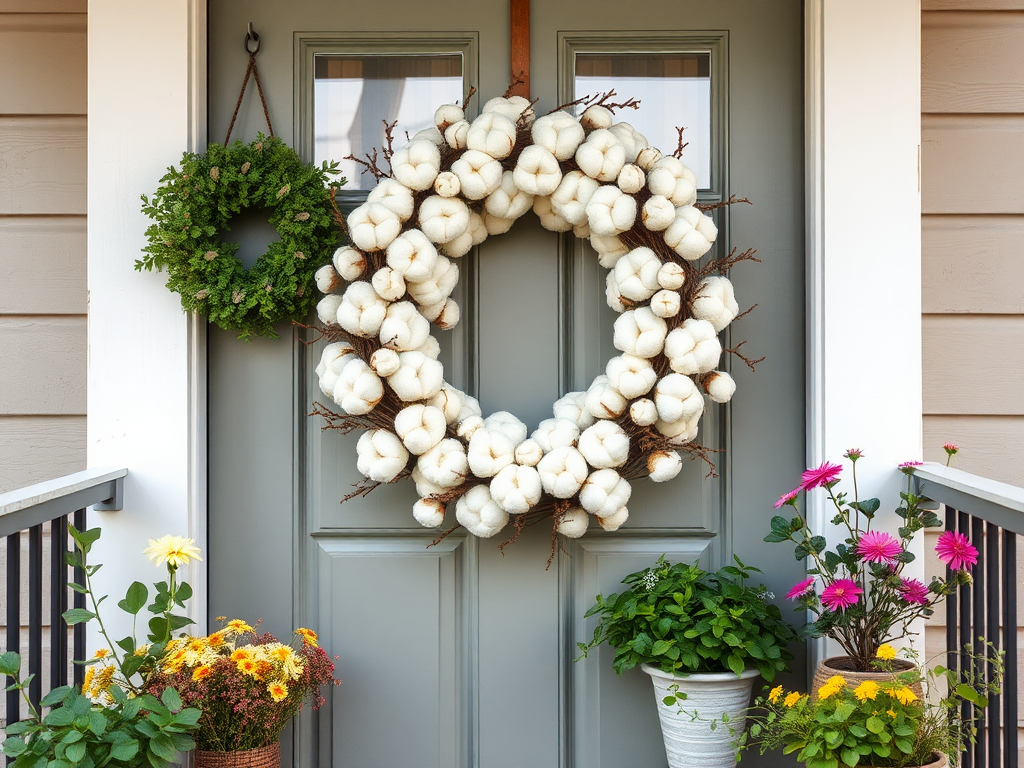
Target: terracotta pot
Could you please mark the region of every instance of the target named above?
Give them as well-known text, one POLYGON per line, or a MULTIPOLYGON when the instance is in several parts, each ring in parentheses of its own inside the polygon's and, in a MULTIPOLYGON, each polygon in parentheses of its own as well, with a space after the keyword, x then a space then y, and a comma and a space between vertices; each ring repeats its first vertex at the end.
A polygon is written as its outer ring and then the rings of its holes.
MULTIPOLYGON (((892 681, 892 673, 880 670, 874 670, 866 672, 856 671, 856 667, 850 657, 846 656, 830 657, 819 664, 814 676, 811 689, 811 695, 816 699, 818 689, 826 683, 828 679, 835 675, 841 675, 847 682, 847 687, 853 689, 866 680, 872 680, 880 684, 892 681)), ((915 664, 903 659, 896 659, 891 662, 894 674, 914 669, 915 664)), ((919 699, 923 699, 923 691, 920 682, 915 682, 910 688, 919 699)))
POLYGON ((270 745, 254 749, 224 752, 200 750, 195 750, 194 768, 280 768, 280 745, 278 741, 270 745))

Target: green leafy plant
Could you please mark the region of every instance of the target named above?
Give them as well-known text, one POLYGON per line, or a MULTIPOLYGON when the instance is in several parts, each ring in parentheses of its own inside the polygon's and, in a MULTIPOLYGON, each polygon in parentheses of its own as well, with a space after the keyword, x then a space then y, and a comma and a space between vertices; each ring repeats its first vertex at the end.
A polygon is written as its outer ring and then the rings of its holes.
POLYGON ((598 595, 594 606, 587 611, 586 616, 600 616, 591 642, 578 644, 584 658, 592 648, 607 643, 616 649, 613 665, 616 672, 621 673, 643 662, 673 674, 734 672, 738 676, 746 669, 756 669, 767 681, 773 681, 777 673, 788 670, 788 663, 793 657, 786 646, 797 638, 794 630, 782 618, 779 608, 767 600, 770 594, 763 586, 752 586, 746 582, 758 569, 745 565, 736 557, 734 566, 727 566, 712 574, 694 565, 668 563, 663 555, 653 567, 629 575, 623 581, 630 589, 607 597, 598 595))

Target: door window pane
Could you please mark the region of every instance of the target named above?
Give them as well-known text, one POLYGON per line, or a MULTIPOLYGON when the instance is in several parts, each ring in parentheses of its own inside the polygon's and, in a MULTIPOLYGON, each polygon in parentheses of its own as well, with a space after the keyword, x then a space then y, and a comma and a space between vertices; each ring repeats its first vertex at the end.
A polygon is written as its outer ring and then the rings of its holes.
POLYGON ((688 142, 681 158, 696 174, 701 189, 711 188, 711 57, 709 53, 577 53, 575 57, 575 97, 615 90, 620 97, 638 99, 641 103, 638 111, 626 110, 617 113, 617 118, 631 124, 647 138, 651 145, 670 155, 677 146, 676 127, 684 127, 684 142, 688 142))
MULTIPOLYGON (((344 176, 348 179, 347 190, 371 190, 376 180, 351 160, 342 160, 349 155, 362 156, 383 144, 383 120, 398 122, 395 134, 395 149, 406 144, 406 137, 433 126, 433 115, 439 105, 463 99, 463 64, 461 54, 402 55, 342 54, 317 54, 314 59, 314 161, 337 160, 344 176)), ((387 169, 382 157, 377 163, 387 169)))

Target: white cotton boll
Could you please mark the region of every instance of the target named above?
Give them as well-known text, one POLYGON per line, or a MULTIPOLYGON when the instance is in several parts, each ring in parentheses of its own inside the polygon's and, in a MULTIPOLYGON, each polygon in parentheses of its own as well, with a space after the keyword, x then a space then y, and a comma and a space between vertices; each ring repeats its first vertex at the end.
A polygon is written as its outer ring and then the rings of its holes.
POLYGON ((460 413, 463 406, 463 396, 461 391, 444 382, 440 391, 426 402, 431 405, 440 409, 445 416, 446 421, 449 425, 457 422, 460 413))
POLYGON ((423 140, 429 141, 438 146, 441 146, 444 142, 443 134, 436 126, 421 130, 412 136, 412 141, 423 140))
POLYGON ((436 338, 429 336, 428 337, 424 344, 416 350, 428 358, 435 361, 438 360, 440 353, 440 345, 436 338))
POLYGON ((604 129, 599 129, 592 132, 576 151, 575 158, 580 170, 592 178, 602 182, 614 182, 626 161, 626 149, 620 140, 611 131, 604 129))
POLYGON ((709 251, 717 235, 717 229, 711 219, 697 208, 690 206, 685 206, 676 209, 676 217, 670 226, 664 232, 665 241, 671 248, 685 260, 694 260, 698 259, 709 251))
POLYGON ((629 451, 630 441, 624 430, 617 424, 611 421, 601 419, 581 434, 578 449, 590 465, 595 468, 609 468, 622 466, 627 460, 629 451))
POLYGON ((665 342, 665 354, 673 371, 681 374, 692 375, 709 372, 717 368, 722 350, 721 343, 714 328, 709 321, 689 318, 669 334, 665 342))
POLYGON ((534 196, 533 209, 538 217, 542 226, 549 231, 560 232, 569 232, 574 226, 558 213, 553 208, 550 196, 534 196))
POLYGON ((697 202, 697 180, 695 175, 677 158, 669 156, 659 159, 648 175, 648 185, 653 194, 662 195, 668 198, 675 206, 690 206, 697 202))
POLYGON ((576 446, 581 433, 580 428, 575 421, 565 418, 554 418, 542 420, 532 435, 531 439, 538 444, 545 453, 549 453, 557 447, 576 446))
POLYGON ((500 186, 486 198, 485 209, 489 215, 500 218, 515 220, 527 212, 533 204, 533 195, 518 188, 513 178, 513 171, 504 171, 500 186))
POLYGON ((656 451, 648 456, 647 463, 650 479, 654 482, 664 482, 672 479, 678 475, 682 466, 682 459, 677 451, 656 451))
POLYGON ((476 485, 456 501, 456 520, 470 533, 480 538, 490 538, 500 531, 508 522, 508 513, 501 509, 491 497, 489 487, 485 485, 476 485))
POLYGON ((585 534, 589 525, 590 518, 586 511, 579 507, 571 507, 563 513, 557 524, 556 529, 558 533, 572 539, 580 538, 585 534))
POLYGON ((395 428, 398 435, 409 452, 415 455, 421 455, 440 443, 445 434, 446 424, 443 413, 437 408, 419 403, 415 403, 402 409, 395 417, 395 428))
POLYGON ((515 446, 511 438, 502 432, 481 426, 473 432, 468 444, 468 456, 469 466, 475 476, 482 478, 491 478, 505 467, 514 462, 514 450, 515 446))
POLYGON ((433 321, 436 326, 442 330, 449 330, 458 324, 460 317, 460 309, 458 304, 451 298, 447 298, 445 301, 441 311, 433 321))
POLYGON ((390 163, 394 179, 413 190, 422 191, 430 188, 434 181, 440 169, 440 152, 438 146, 432 140, 424 139, 417 139, 395 152, 391 159, 390 163))
POLYGON ((474 433, 483 427, 483 420, 479 414, 474 414, 466 415, 460 412, 460 419, 458 423, 456 432, 459 438, 468 444, 474 433))
POLYGON ((704 380, 703 385, 709 396, 714 402, 721 403, 726 403, 730 401, 736 390, 736 382, 727 372, 721 371, 712 371, 704 380))
POLYGON ((386 315, 379 332, 379 338, 382 345, 398 351, 410 351, 419 348, 426 340, 430 332, 429 323, 419 312, 416 306, 407 300, 389 305, 386 315))
POLYGON ((483 199, 493 192, 500 184, 503 171, 501 163, 486 153, 471 149, 464 152, 461 157, 452 164, 451 169, 458 177, 461 183, 462 195, 466 198, 472 200, 483 199))
POLYGON ((482 410, 477 399, 463 392, 464 404, 459 416, 459 422, 472 416, 482 417, 482 410))
POLYGON ((416 494, 424 498, 435 496, 444 493, 449 490, 433 483, 426 479, 419 470, 418 466, 414 465, 411 474, 411 478, 415 485, 416 494))
POLYGON ((578 147, 585 140, 585 131, 578 121, 571 115, 563 111, 557 111, 541 117, 537 119, 532 128, 532 136, 534 144, 543 147, 553 154, 560 161, 564 161, 573 157, 578 147))
POLYGON ((646 172, 650 171, 662 157, 662 153, 658 149, 651 147, 647 147, 640 150, 637 156, 636 164, 646 172))
POLYGON ((638 247, 617 260, 614 269, 616 284, 621 295, 635 302, 643 301, 651 297, 659 288, 658 276, 662 263, 658 257, 651 249, 644 247, 638 247))
POLYGON ((355 248, 348 246, 343 246, 335 250, 333 257, 332 262, 337 273, 346 281, 351 282, 357 279, 362 274, 366 267, 366 262, 364 254, 355 248))
POLYGON ((418 229, 409 229, 397 237, 387 248, 386 257, 388 266, 408 281, 425 280, 430 276, 438 257, 437 251, 434 245, 423 232, 418 229))
POLYGON ((534 467, 538 464, 544 454, 544 450, 536 440, 532 439, 528 439, 516 446, 514 454, 515 462, 520 465, 534 467))
POLYGON ((369 364, 372 370, 379 376, 385 378, 389 377, 399 369, 401 362, 399 355, 395 350, 383 348, 373 352, 370 359, 369 364))
POLYGON ((685 282, 685 270, 680 264, 673 262, 666 262, 659 271, 658 278, 658 282, 661 288, 668 290, 675 291, 682 287, 685 282))
POLYGON ((441 526, 444 520, 445 509, 445 505, 437 499, 425 498, 417 500, 413 506, 413 515, 415 520, 426 528, 437 528, 441 526))
POLYGON ((530 145, 521 152, 517 161, 513 176, 515 184, 518 188, 532 195, 550 195, 558 186, 562 178, 562 174, 558 161, 550 151, 539 145, 530 145))
POLYGON ((378 270, 372 275, 371 284, 379 296, 386 301, 398 301, 405 294, 406 288, 406 284, 402 275, 386 265, 378 270))
POLYGON ((572 230, 575 237, 586 240, 589 240, 592 234, 589 227, 589 223, 584 219, 583 223, 576 225, 574 225, 572 230))
POLYGON ((618 236, 614 235, 606 236, 595 233, 591 233, 590 244, 598 254, 598 259, 601 266, 607 269, 611 269, 620 257, 628 253, 630 249, 624 244, 618 236))
POLYGON ((482 109, 482 113, 497 113, 516 123, 521 116, 529 123, 534 120, 534 113, 530 100, 520 96, 512 96, 510 97, 496 97, 487 101, 482 109))
POLYGON ((345 358, 353 353, 353 349, 346 341, 331 343, 325 346, 318 364, 315 370, 321 391, 328 396, 332 396, 338 377, 346 362, 345 358))
POLYGON ((441 105, 436 111, 434 118, 434 123, 439 131, 444 132, 449 127, 461 121, 465 120, 465 112, 459 105, 454 104, 441 105))
POLYGON ((448 243, 467 231, 470 219, 468 206, 459 198, 445 198, 434 195, 424 200, 420 206, 419 213, 419 221, 422 232, 432 243, 448 243))
POLYGON ((316 308, 318 319, 325 325, 337 325, 337 312, 343 301, 342 296, 334 294, 330 294, 322 298, 318 303, 316 308))
POLYGON ((716 332, 720 332, 733 321, 739 313, 739 307, 735 297, 734 287, 731 281, 723 276, 710 276, 702 280, 693 301, 693 317, 709 321, 714 327, 716 332))
POLYGON ((610 384, 608 376, 602 374, 596 378, 586 392, 585 406, 586 410, 597 419, 609 419, 619 417, 626 409, 628 401, 610 384))
POLYGON ((340 287, 343 283, 342 279, 332 264, 326 264, 319 268, 315 273, 314 277, 318 290, 324 294, 328 294, 340 287))
POLYGON ((614 270, 613 268, 606 276, 606 289, 605 294, 606 298, 606 302, 610 308, 619 313, 625 312, 627 308, 618 286, 614 270))
POLYGON ((422 306, 430 306, 447 299, 457 286, 460 268, 445 257, 439 255, 430 276, 424 281, 408 281, 407 290, 410 296, 422 306))
POLYGON ((483 216, 475 211, 471 211, 470 220, 468 231, 472 236, 473 240, 473 245, 479 245, 487 239, 488 235, 488 231, 483 216))
POLYGON ((504 433, 512 442, 515 447, 526 439, 528 431, 527 427, 524 423, 511 413, 504 411, 499 411, 487 417, 484 421, 484 425, 487 429, 504 433))
POLYGON ((515 222, 515 219, 498 217, 485 212, 483 218, 487 234, 491 236, 503 234, 509 230, 515 222))
MULTIPOLYGON (((608 129, 622 144, 625 151, 625 162, 631 165, 636 159, 639 151, 642 147, 638 142, 636 138, 639 134, 627 123, 618 123, 613 125, 608 129)), ((647 139, 643 139, 645 145, 647 139)))
POLYGON ((385 178, 380 180, 375 188, 368 193, 367 202, 373 202, 380 203, 394 212, 403 223, 411 217, 414 207, 413 191, 394 179, 385 178))
POLYGON ((542 490, 539 472, 534 467, 512 464, 505 467, 494 476, 490 484, 490 492, 492 497, 497 504, 510 514, 524 514, 540 500, 542 490))
POLYGON ((639 426, 649 426, 655 424, 658 418, 657 408, 653 400, 646 398, 642 398, 631 403, 630 408, 630 417, 633 422, 639 426))
POLYGON ((434 182, 433 189, 440 197, 455 197, 461 192, 461 183, 457 175, 449 171, 440 172, 434 182))
POLYGON ((387 311, 388 303, 382 299, 368 282, 360 281, 350 284, 346 290, 337 311, 337 323, 348 332, 358 336, 369 338, 376 336, 387 311))
POLYGON ((616 185, 603 185, 596 190, 590 199, 586 207, 586 214, 592 233, 600 235, 617 235, 630 229, 635 222, 637 213, 637 204, 635 198, 622 192, 616 185))
POLYGON ((661 352, 664 346, 667 332, 667 325, 664 319, 657 316, 649 307, 643 306, 623 313, 614 322, 613 345, 621 351, 644 358, 653 358, 661 352))
POLYGON ((412 402, 429 399, 440 391, 443 381, 443 367, 441 363, 419 351, 399 352, 400 366, 394 373, 387 377, 388 383, 399 398, 406 402, 412 402))
POLYGON ((401 221, 396 213, 381 203, 367 202, 353 210, 347 220, 348 231, 353 244, 362 251, 376 251, 385 249, 398 235, 401 229, 401 221))
POLYGON ((659 419, 655 424, 655 428, 663 435, 669 438, 669 442, 674 445, 684 445, 692 441, 697 437, 699 429, 700 414, 690 419, 682 419, 676 422, 667 422, 659 419))
POLYGON ((453 488, 463 483, 468 472, 468 464, 465 448, 459 440, 452 438, 445 438, 420 456, 416 463, 421 474, 430 482, 447 489, 453 488))
POLYGON ((353 356, 345 365, 338 378, 331 397, 348 415, 362 415, 371 411, 383 397, 383 384, 380 379, 361 358, 353 356))
POLYGON ((635 194, 641 190, 644 186, 646 179, 644 172, 635 164, 629 163, 624 166, 619 173, 616 182, 617 186, 625 193, 630 194, 635 194))
POLYGON ((623 507, 610 515, 597 517, 599 525, 607 532, 612 532, 617 531, 627 520, 629 515, 627 507, 623 507))
POLYGON ((632 400, 648 393, 657 381, 657 373, 649 360, 631 355, 624 354, 611 358, 606 367, 606 374, 611 385, 627 399, 632 400))
POLYGON ((632 487, 629 482, 620 476, 614 469, 604 468, 591 473, 580 490, 580 503, 587 512, 599 516, 603 516, 613 514, 627 504, 631 496, 632 487))
POLYGON ((496 159, 502 159, 510 155, 515 144, 517 131, 514 122, 503 115, 496 112, 484 112, 473 121, 469 130, 467 138, 467 147, 487 154, 496 159))
POLYGON ((551 195, 551 207, 567 221, 574 225, 587 223, 586 207, 593 195, 599 187, 599 183, 577 170, 568 173, 563 177, 559 185, 551 195))
POLYGON ((474 245, 472 233, 468 230, 456 238, 446 243, 439 245, 438 250, 445 255, 452 258, 460 258, 470 251, 474 245))
POLYGON ((652 195, 644 204, 641 213, 641 219, 645 227, 651 231, 662 231, 668 228, 675 220, 676 212, 675 207, 667 197, 660 195, 652 195))
POLYGON ((383 483, 392 482, 406 467, 410 454, 397 436, 386 430, 378 429, 365 432, 360 436, 356 446, 358 471, 370 480, 383 483))
POLYGON ((576 424, 579 429, 585 429, 595 422, 595 418, 586 408, 586 402, 587 392, 570 392, 557 400, 553 405, 553 414, 555 418, 566 419, 576 424))
POLYGON ((419 305, 419 310, 423 317, 430 322, 434 322, 441 314, 448 299, 444 299, 429 305, 419 305))
POLYGON ((658 291, 651 297, 650 306, 653 312, 658 316, 666 319, 678 315, 682 308, 681 299, 677 292, 662 289, 658 291))
POLYGON ((444 135, 446 143, 452 148, 458 150, 466 149, 468 135, 470 127, 470 123, 465 120, 460 120, 446 128, 444 135))
POLYGON ((676 422, 682 419, 688 420, 702 413, 705 405, 703 396, 693 380, 686 376, 678 373, 672 373, 661 378, 655 387, 654 400, 658 411, 659 419, 666 422, 676 422))
POLYGON ((557 498, 570 498, 577 493, 588 476, 589 470, 587 463, 582 454, 575 448, 564 446, 545 454, 537 466, 541 479, 543 490, 557 498))
POLYGON ((613 113, 608 109, 602 106, 596 105, 586 108, 579 121, 586 131, 591 131, 610 128, 613 123, 613 113))

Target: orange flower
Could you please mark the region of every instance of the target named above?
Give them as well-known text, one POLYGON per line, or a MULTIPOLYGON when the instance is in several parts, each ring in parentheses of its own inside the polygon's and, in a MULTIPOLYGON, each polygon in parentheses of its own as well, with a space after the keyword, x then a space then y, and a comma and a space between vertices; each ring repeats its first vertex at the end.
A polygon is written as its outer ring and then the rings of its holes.
POLYGON ((217 648, 224 644, 225 640, 223 632, 215 632, 208 636, 207 641, 210 647, 217 648))
POLYGON ((295 633, 303 638, 303 643, 308 645, 317 646, 318 637, 317 633, 312 630, 305 628, 298 628, 295 633))
POLYGON ((256 677, 258 676, 258 666, 256 661, 246 658, 236 662, 236 666, 242 673, 256 677))
POLYGON ((228 622, 225 629, 240 634, 247 632, 254 632, 253 627, 248 624, 244 621, 240 619, 233 619, 228 622))
POLYGON ((268 691, 275 702, 279 702, 285 699, 288 694, 288 690, 285 684, 278 682, 273 682, 268 685, 268 691))
POLYGON ((105 658, 110 655, 111 651, 106 648, 99 648, 95 653, 93 659, 101 659, 105 658))
POLYGON ((244 648, 238 648, 233 651, 230 657, 232 661, 238 662, 251 659, 252 655, 251 651, 247 648, 243 647, 244 648))
POLYGON ((287 646, 282 646, 273 650, 273 655, 280 661, 284 662, 289 660, 293 656, 293 652, 291 648, 287 646))
POLYGON ((192 675, 192 679, 197 681, 202 680, 208 677, 212 674, 212 669, 208 666, 204 665, 195 668, 192 675))

